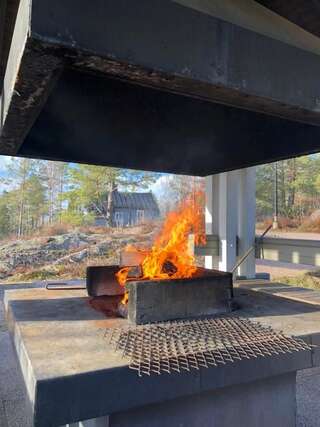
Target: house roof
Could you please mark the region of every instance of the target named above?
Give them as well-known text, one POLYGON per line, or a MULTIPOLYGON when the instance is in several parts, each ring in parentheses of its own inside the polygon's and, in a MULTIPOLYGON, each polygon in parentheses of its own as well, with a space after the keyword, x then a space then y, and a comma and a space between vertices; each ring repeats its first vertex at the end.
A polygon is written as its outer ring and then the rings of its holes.
POLYGON ((156 200, 152 192, 145 193, 127 192, 122 192, 114 191, 113 196, 112 202, 114 208, 125 208, 147 210, 153 210, 159 212, 159 208, 156 200))

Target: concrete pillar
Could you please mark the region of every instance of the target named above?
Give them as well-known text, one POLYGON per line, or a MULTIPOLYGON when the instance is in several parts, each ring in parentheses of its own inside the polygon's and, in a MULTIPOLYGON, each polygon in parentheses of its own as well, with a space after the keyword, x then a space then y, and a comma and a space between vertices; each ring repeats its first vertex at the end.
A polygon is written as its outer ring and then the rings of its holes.
MULTIPOLYGON (((255 220, 256 210, 255 185, 256 171, 255 167, 239 170, 239 195, 238 218, 239 256, 240 257, 255 243, 255 220)), ((255 278, 255 251, 253 251, 240 266, 238 270, 238 275, 248 278, 255 278)))
POLYGON ((238 171, 233 171, 206 177, 206 193, 207 197, 206 210, 206 232, 209 234, 215 234, 219 236, 220 242, 220 252, 219 259, 215 260, 212 256, 206 256, 205 263, 206 268, 217 268, 223 271, 230 271, 236 263, 236 244, 237 228, 238 206, 238 171))
MULTIPOLYGON (((254 243, 255 233, 255 168, 247 168, 241 170, 233 171, 206 177, 206 211, 205 215, 206 229, 206 234, 214 234, 219 236, 220 244, 220 253, 219 258, 208 256, 205 257, 205 268, 217 268, 224 271, 230 271, 236 263, 237 257, 237 235, 239 238, 239 256, 243 255, 250 246, 254 243)), ((255 273, 255 260, 253 252, 239 269, 239 273, 249 278, 254 277, 255 273)))
MULTIPOLYGON (((219 208, 218 210, 219 202, 219 175, 215 175, 211 176, 206 176, 206 201, 205 218, 205 222, 206 234, 212 234, 219 235, 219 220, 218 222, 219 214, 219 208)), ((219 261, 218 257, 209 256, 205 256, 205 267, 209 269, 218 268, 219 261)))
POLYGON ((220 245, 219 270, 226 271, 231 271, 236 262, 237 226, 238 183, 238 171, 233 171, 220 174, 219 191, 219 231, 220 245))

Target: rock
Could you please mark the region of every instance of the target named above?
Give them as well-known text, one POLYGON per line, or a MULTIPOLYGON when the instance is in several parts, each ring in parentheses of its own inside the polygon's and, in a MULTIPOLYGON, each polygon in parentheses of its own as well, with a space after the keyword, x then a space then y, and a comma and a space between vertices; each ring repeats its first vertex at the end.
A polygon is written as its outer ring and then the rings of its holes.
POLYGON ((88 257, 88 250, 86 249, 70 254, 54 260, 53 263, 53 264, 57 264, 72 263, 81 262, 88 257))
POLYGON ((60 271, 57 265, 83 263, 87 260, 93 264, 97 263, 107 265, 118 264, 120 256, 120 249, 129 244, 148 246, 150 244, 151 234, 146 234, 140 233, 134 234, 132 230, 126 229, 115 234, 112 230, 107 234, 88 234, 77 231, 60 235, 29 238, 29 236, 24 239, 19 239, 12 241, 0 242, 0 279, 2 280, 11 276, 16 277, 26 275, 31 275, 32 272, 46 270, 52 268, 54 269, 53 274, 60 271))

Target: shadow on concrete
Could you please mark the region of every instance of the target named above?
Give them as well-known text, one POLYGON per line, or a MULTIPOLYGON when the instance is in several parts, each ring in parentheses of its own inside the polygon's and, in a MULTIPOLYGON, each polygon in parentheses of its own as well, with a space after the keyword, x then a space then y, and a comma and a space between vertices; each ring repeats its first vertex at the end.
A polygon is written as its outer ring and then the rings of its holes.
POLYGON ((47 299, 43 300, 39 299, 26 300, 28 299, 18 300, 10 300, 8 303, 9 309, 13 315, 15 321, 72 321, 97 320, 100 320, 106 317, 116 317, 115 310, 120 297, 108 297, 108 299, 81 297, 47 299))

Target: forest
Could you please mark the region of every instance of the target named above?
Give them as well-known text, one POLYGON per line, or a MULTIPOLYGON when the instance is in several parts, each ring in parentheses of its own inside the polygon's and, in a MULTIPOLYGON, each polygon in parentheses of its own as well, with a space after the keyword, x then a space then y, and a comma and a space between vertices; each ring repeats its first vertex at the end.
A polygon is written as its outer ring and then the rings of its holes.
POLYGON ((257 222, 262 221, 272 217, 275 209, 275 203, 277 198, 278 210, 278 214, 280 217, 280 226, 300 228, 306 231, 320 231, 320 217, 319 213, 320 205, 320 154, 310 155, 263 165, 257 167, 256 188, 256 206, 257 222))
MULTIPOLYGON (((175 203, 187 195, 195 186, 204 188, 204 180, 200 178, 181 176, 174 176, 115 168, 18 158, 9 158, 5 163, 5 169, 1 176, 0 211, 0 238, 11 236, 22 237, 46 226, 58 223, 74 226, 92 225, 95 214, 104 215, 108 221, 108 207, 105 202, 107 193, 119 187, 120 191, 149 191, 155 183, 159 183, 156 194, 162 213, 170 210, 175 203)), ((320 155, 310 155, 302 157, 264 165, 257 167, 256 196, 258 222, 268 221, 273 215, 276 195, 278 204, 278 213, 281 220, 280 225, 299 227, 310 223, 310 214, 320 209, 320 155)))
POLYGON ((0 202, 0 238, 29 236, 43 228, 57 224, 62 224, 68 226, 89 226, 93 224, 95 216, 104 216, 108 225, 110 218, 110 205, 112 198, 107 198, 107 194, 112 194, 115 189, 122 191, 151 191, 153 185, 158 181, 157 195, 160 209, 165 213, 197 186, 204 184, 203 180, 195 177, 165 175, 156 173, 90 165, 58 162, 11 157, 7 159, 0 181, 1 185, 0 202))
POLYGON ((92 224, 95 215, 105 215, 108 219, 108 210, 105 202, 107 193, 112 191, 116 188, 122 188, 126 191, 145 190, 157 179, 157 174, 113 168, 29 159, 11 158, 6 164, 4 173, 1 181, 3 189, 0 196, 0 237, 5 237, 9 235, 23 236, 49 225, 60 223, 78 226, 92 224))

